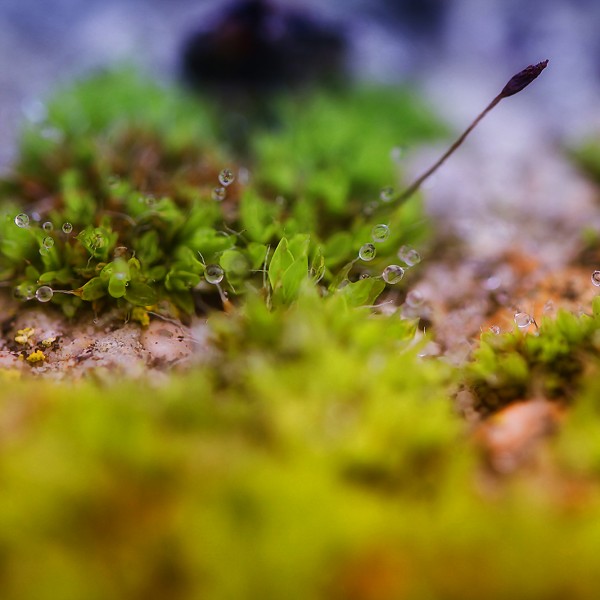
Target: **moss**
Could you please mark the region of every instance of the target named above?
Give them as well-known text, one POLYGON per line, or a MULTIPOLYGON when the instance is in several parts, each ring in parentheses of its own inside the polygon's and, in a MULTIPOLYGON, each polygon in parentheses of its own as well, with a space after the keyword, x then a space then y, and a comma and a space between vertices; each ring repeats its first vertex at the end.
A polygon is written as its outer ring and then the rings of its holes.
POLYGON ((465 369, 465 383, 475 392, 477 405, 484 411, 495 410, 513 401, 535 397, 543 397, 565 401, 571 401, 577 394, 585 373, 596 361, 600 332, 600 298, 596 297, 593 304, 593 314, 577 316, 564 310, 559 311, 555 319, 544 318, 535 334, 525 334, 519 331, 498 335, 491 332, 484 333, 471 361, 465 369))
MULTIPOLYGON (((190 313, 216 296, 229 310, 209 312, 210 353, 190 371, 170 374, 161 385, 108 378, 63 384, 25 377, 17 370, 0 370, 0 587, 4 599, 58 600, 155 598, 375 600, 393 598, 596 598, 600 503, 597 360, 600 301, 596 299, 592 316, 563 313, 541 322, 537 334, 486 334, 465 371, 420 355, 428 338, 418 341, 415 323, 371 309, 386 284, 378 275, 395 257, 399 245, 426 239, 418 199, 399 207, 385 203, 363 210, 394 177, 388 154, 391 147, 434 134, 436 128, 411 97, 384 89, 364 89, 279 101, 280 129, 253 131, 248 156, 234 156, 219 139, 215 107, 185 98, 127 73, 101 75, 60 93, 49 106, 48 121, 25 132, 20 161, 1 187, 6 216, 0 225, 1 278, 27 303, 43 285, 55 288, 50 302, 70 315, 84 307, 121 307, 143 326, 156 307, 171 303, 190 313), (483 413, 517 399, 541 396, 569 401, 574 406, 561 430, 545 449, 549 466, 489 483, 464 421, 452 409, 451 394, 464 382, 474 391, 483 413), (370 263, 354 259, 380 222, 392 230, 370 263), (238 173, 221 203, 211 197, 223 167, 238 173), (18 228, 13 219, 21 212, 30 216, 30 227, 18 228), (239 165, 250 170, 250 183, 240 182, 239 165), (74 231, 62 233, 65 221, 74 231)), ((39 355, 56 342, 25 327, 10 344, 22 357, 39 355)))
POLYGON ((341 94, 321 93, 304 101, 281 100, 279 129, 255 129, 248 157, 234 156, 218 138, 220 114, 215 107, 156 85, 128 71, 102 74, 58 93, 49 103, 45 121, 25 128, 19 159, 12 174, 0 184, 3 213, 0 219, 0 273, 21 300, 31 301, 40 285, 52 288, 51 301, 71 317, 86 303, 97 311, 106 306, 150 306, 166 300, 185 313, 192 313, 199 298, 225 293, 231 298, 265 287, 262 272, 285 240, 307 239, 305 253, 310 263, 295 266, 279 300, 290 302, 300 279, 317 274, 324 288, 332 283, 345 265, 344 278, 358 278, 359 270, 352 261, 378 221, 390 225, 390 238, 378 246, 378 258, 364 269, 379 275, 401 243, 423 240, 424 231, 418 199, 400 207, 382 204, 373 215, 364 214, 363 208, 378 197, 379 189, 395 176, 389 154, 392 146, 440 133, 440 128, 410 95, 383 88, 354 90, 341 94), (207 267, 225 271, 220 292, 206 275, 207 267), (221 183, 219 174, 229 170, 238 180, 221 183), (244 181, 249 167, 250 182, 244 181))
POLYGON ((581 169, 595 181, 600 181, 600 144, 597 138, 591 137, 582 142, 579 146, 570 150, 570 156, 581 169))
POLYGON ((550 449, 562 474, 560 482, 517 474, 490 497, 482 486, 476 451, 465 439, 465 427, 446 400, 453 373, 442 363, 421 360, 408 323, 347 306, 339 295, 324 302, 312 291, 303 291, 294 307, 269 309, 257 298, 230 318, 216 313, 211 321, 221 356, 160 388, 126 381, 101 390, 90 382, 67 386, 44 382, 6 382, 0 402, 0 427, 4 433, 0 450, 0 581, 5 599, 32 597, 44 599, 168 597, 251 598, 470 598, 543 597, 558 594, 574 598, 594 598, 593 581, 600 565, 596 549, 599 510, 595 377, 589 381, 590 390, 550 449))

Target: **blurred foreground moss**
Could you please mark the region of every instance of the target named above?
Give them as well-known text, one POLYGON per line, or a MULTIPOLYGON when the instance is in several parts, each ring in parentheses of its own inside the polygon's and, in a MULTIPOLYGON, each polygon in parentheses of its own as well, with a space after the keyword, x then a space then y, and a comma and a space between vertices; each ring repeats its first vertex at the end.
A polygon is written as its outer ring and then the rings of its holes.
POLYGON ((211 352, 192 371, 171 373, 164 382, 54 383, 40 379, 15 381, 13 372, 0 372, 0 587, 2 600, 92 600, 145 598, 394 600, 409 599, 595 598, 600 534, 600 456, 596 370, 598 315, 576 317, 565 312, 541 324, 539 335, 485 336, 467 369, 459 373, 442 360, 424 357, 414 322, 375 312, 372 306, 389 283, 380 276, 401 245, 427 239, 418 198, 398 208, 378 193, 398 176, 389 151, 441 131, 410 95, 382 88, 280 100, 278 128, 252 131, 244 156, 233 154, 214 106, 178 95, 126 72, 100 75, 58 94, 42 120, 25 130, 20 161, 0 189, 5 214, 0 225, 1 279, 26 303, 47 286, 57 290, 49 300, 73 317, 81 307, 176 306, 181 313, 193 313, 198 301, 220 293, 229 312, 210 314, 211 352), (513 400, 541 396, 571 400, 574 406, 559 434, 542 448, 542 466, 498 480, 485 470, 462 419, 453 412, 450 396, 465 379, 486 411, 513 400), (375 241, 376 258, 357 261, 357 254, 378 225, 390 226, 386 238, 375 241), (228 186, 219 181, 229 170, 238 178, 228 186))
POLYGON ((371 599, 596 597, 590 585, 600 565, 596 549, 600 534, 599 455, 595 382, 547 451, 554 457, 552 470, 514 475, 499 487, 486 485, 476 452, 446 397, 454 375, 442 362, 420 359, 411 323, 349 307, 341 295, 324 300, 306 289, 293 307, 269 310, 257 299, 232 316, 214 315, 212 326, 219 353, 190 373, 173 376, 163 387, 124 381, 105 389, 89 383, 63 385, 42 381, 5 382, 0 404, 0 582, 2 597, 62 600, 120 598, 292 598, 371 599))

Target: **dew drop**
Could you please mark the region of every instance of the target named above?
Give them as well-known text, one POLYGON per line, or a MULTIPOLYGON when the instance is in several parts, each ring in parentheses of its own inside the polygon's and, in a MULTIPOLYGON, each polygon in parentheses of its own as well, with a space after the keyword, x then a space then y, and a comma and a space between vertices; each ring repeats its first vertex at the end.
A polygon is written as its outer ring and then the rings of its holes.
POLYGON ((235 176, 232 170, 225 168, 219 174, 218 178, 221 185, 226 187, 233 183, 235 179, 235 176))
POLYGON ((384 187, 380 192, 380 198, 383 202, 387 203, 391 202, 394 198, 395 192, 394 188, 387 186, 389 187, 384 187))
POLYGON ((99 233, 96 233, 93 237, 91 241, 91 245, 92 245, 94 249, 99 249, 105 246, 105 240, 103 235, 99 233))
POLYGON ((211 264, 206 266, 204 274, 205 279, 208 283, 213 284, 219 284, 223 280, 224 276, 224 271, 220 266, 215 264, 211 264))
POLYGON ((52 298, 54 293, 51 287, 47 286, 40 286, 35 293, 36 299, 40 302, 49 302, 52 298))
POLYGON ((377 224, 372 228, 371 235, 373 242, 379 243, 383 242, 389 238, 390 230, 388 226, 384 224, 377 224))
POLYGON ((359 277, 360 280, 365 280, 370 278, 371 276, 370 274, 365 272, 366 273, 362 273, 359 277))
POLYGON ((403 245, 398 251, 397 255, 407 266, 411 267, 421 262, 421 257, 418 251, 407 245, 403 245))
POLYGON ((382 275, 383 280, 387 283, 392 285, 397 283, 401 281, 404 276, 405 271, 401 266, 392 264, 394 265, 389 265, 383 270, 382 275))
POLYGON ((376 251, 375 246, 371 243, 365 243, 360 249, 358 255, 361 260, 368 262, 374 259, 376 255, 376 251))
POLYGON ((53 231, 54 227, 52 223, 53 222, 48 221, 46 222, 44 222, 42 227, 44 231, 49 232, 53 231))
POLYGON ((414 308, 418 307, 422 305, 424 301, 424 296, 420 291, 416 290, 411 290, 406 294, 405 302, 409 307, 414 308))
POLYGON ((517 312, 514 316, 514 321, 518 328, 523 329, 527 328, 533 322, 531 317, 529 314, 522 312, 517 312))
POLYGON ((591 281, 594 286, 599 287, 600 287, 600 270, 597 270, 592 273, 591 277, 591 281))
POLYGON ((66 222, 64 224, 63 222, 62 229, 63 233, 67 234, 67 235, 71 233, 73 229, 72 223, 66 222))
POLYGON ((49 253, 49 249, 43 245, 39 248, 39 254, 42 256, 47 256, 49 253))
POLYGON ((23 284, 15 288, 14 294, 17 299, 22 300, 30 300, 35 297, 36 289, 34 285, 30 284, 23 284))
POLYGON ((52 248, 54 246, 55 242, 54 238, 50 236, 48 236, 44 238, 42 243, 44 247, 48 250, 52 248))
POLYGON ((496 325, 494 325, 489 327, 490 332, 496 335, 499 335, 501 332, 500 327, 496 325))
POLYGON ((17 226, 21 228, 23 228, 28 227, 30 220, 28 215, 24 213, 20 213, 15 217, 14 221, 17 226))
POLYGON ((226 196, 226 191, 225 187, 218 187, 214 188, 211 194, 212 200, 220 202, 224 200, 226 196))

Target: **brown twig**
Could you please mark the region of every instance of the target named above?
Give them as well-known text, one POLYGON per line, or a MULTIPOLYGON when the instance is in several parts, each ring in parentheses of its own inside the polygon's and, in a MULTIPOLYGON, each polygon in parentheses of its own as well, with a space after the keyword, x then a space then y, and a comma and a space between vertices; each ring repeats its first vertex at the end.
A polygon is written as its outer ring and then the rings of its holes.
POLYGON ((408 187, 396 197, 396 201, 403 201, 407 199, 418 190, 424 181, 433 174, 462 143, 469 134, 485 116, 489 112, 504 98, 511 96, 519 92, 530 84, 547 67, 548 59, 535 65, 531 65, 526 68, 512 77, 502 90, 492 101, 476 118, 463 133, 450 147, 435 164, 419 177, 408 187))

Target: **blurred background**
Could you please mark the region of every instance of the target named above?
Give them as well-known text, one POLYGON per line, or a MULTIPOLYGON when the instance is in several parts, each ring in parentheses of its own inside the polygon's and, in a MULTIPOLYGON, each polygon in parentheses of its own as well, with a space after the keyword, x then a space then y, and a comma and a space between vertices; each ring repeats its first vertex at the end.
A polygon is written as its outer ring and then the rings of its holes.
MULTIPOLYGON (((428 91, 428 98, 455 119, 484 104, 512 74, 528 64, 549 58, 552 70, 526 94, 536 105, 536 111, 556 133, 574 136, 588 129, 590 117, 598 124, 593 109, 600 79, 600 3, 589 0, 458 0, 273 0, 268 7, 276 16, 290 9, 311 15, 313 20, 334 29, 347 40, 347 62, 354 77, 390 82, 412 81, 428 91)), ((176 77, 184 42, 193 33, 221 26, 234 3, 224 0, 49 0, 42 3, 35 0, 2 0, 0 7, 0 119, 2 123, 2 160, 8 159, 16 125, 52 87, 90 69, 128 60, 164 78, 176 77)))
MULTIPOLYGON (((426 99, 458 133, 494 97, 512 75, 529 64, 548 58, 551 65, 535 84, 518 96, 506 100, 482 124, 469 147, 483 160, 476 168, 486 170, 486 154, 497 176, 486 172, 486 183, 505 191, 508 179, 518 180, 514 160, 522 172, 542 148, 563 146, 600 128, 598 104, 600 81, 600 4, 595 0, 426 0, 282 0, 270 2, 254 1, 266 15, 267 31, 259 35, 276 38, 292 34, 302 50, 324 41, 325 54, 333 47, 335 68, 344 63, 344 77, 390 83, 408 83, 420 89, 426 99)), ((164 80, 180 80, 187 51, 189 80, 190 45, 212 43, 210 35, 223 30, 231 19, 251 26, 253 16, 238 11, 247 4, 215 0, 85 0, 1 0, 0 7, 0 169, 6 169, 14 155, 19 124, 25 119, 38 120, 43 111, 43 100, 53 88, 89 71, 127 61, 164 80)), ((298 54, 294 45, 283 53, 279 70, 303 64, 304 77, 321 64, 320 53, 298 54)), ((451 170, 439 176, 454 184, 451 170)), ((465 191, 465 200, 471 207, 474 200, 465 191)), ((443 197, 435 204, 440 211, 445 201, 443 197)), ((548 186, 554 190, 556 182, 551 177, 548 186)))

